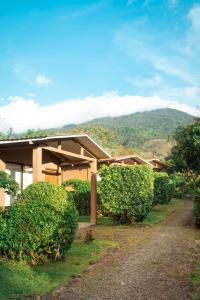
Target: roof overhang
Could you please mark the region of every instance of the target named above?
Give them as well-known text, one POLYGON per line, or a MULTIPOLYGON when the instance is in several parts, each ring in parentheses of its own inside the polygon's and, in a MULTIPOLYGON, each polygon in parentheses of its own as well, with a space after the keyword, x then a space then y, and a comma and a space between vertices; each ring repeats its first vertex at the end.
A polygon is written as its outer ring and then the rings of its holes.
POLYGON ((100 146, 90 137, 86 134, 76 134, 74 135, 63 135, 51 136, 41 137, 25 138, 6 140, 0 140, 0 149, 6 146, 11 146, 30 145, 34 145, 41 144, 47 142, 67 140, 73 140, 77 142, 92 154, 95 158, 99 159, 110 158, 111 156, 100 146))
POLYGON ((119 163, 123 161, 125 162, 125 161, 129 159, 137 162, 143 164, 145 164, 151 167, 151 168, 153 167, 151 163, 148 161, 144 159, 137 155, 125 155, 127 156, 112 157, 104 159, 102 159, 101 158, 100 163, 119 163))

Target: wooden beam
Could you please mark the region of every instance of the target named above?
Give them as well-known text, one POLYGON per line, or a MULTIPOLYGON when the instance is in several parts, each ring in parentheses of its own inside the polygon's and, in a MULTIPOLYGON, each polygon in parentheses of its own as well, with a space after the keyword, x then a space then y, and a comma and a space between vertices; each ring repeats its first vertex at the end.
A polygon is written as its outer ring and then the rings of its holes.
POLYGON ((60 139, 58 142, 58 149, 61 150, 62 150, 62 143, 60 139))
POLYGON ((83 145, 79 142, 77 140, 73 139, 74 142, 78 145, 79 145, 79 147, 84 149, 84 151, 88 153, 90 155, 95 159, 95 156, 84 146, 83 148, 83 145))
POLYGON ((90 204, 91 212, 91 224, 95 225, 97 221, 97 177, 97 160, 95 160, 95 161, 91 163, 91 200, 90 204))
POLYGON ((37 148, 33 148, 32 162, 33 172, 33 182, 43 181, 41 180, 43 179, 42 172, 42 147, 35 147, 37 148))
POLYGON ((81 155, 84 156, 84 149, 85 148, 81 147, 81 155))
POLYGON ((69 156, 74 158, 78 158, 84 160, 90 161, 92 162, 96 160, 93 158, 82 155, 67 151, 58 149, 51 146, 44 146, 46 147, 42 147, 42 149, 52 152, 62 154, 60 155, 69 156))
MULTIPOLYGON (((3 188, 0 188, 0 207, 4 207, 5 205, 5 193, 3 188)), ((0 160, 0 171, 5 171, 6 167, 6 165, 4 161, 0 160)))

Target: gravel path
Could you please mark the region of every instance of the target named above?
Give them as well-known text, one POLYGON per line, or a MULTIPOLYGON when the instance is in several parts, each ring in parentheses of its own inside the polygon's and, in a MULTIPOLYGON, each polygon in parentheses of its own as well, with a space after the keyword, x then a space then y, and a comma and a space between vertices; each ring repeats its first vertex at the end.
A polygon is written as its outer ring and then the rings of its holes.
POLYGON ((56 292, 50 297, 45 297, 41 299, 83 300, 120 299, 155 300, 159 299, 174 300, 181 300, 190 299, 191 287, 190 277, 194 266, 194 260, 198 257, 200 233, 192 224, 192 201, 186 201, 184 205, 180 206, 177 210, 168 217, 166 221, 152 227, 144 230, 140 227, 135 229, 132 234, 143 236, 136 245, 126 247, 110 258, 98 263, 80 277, 72 280, 64 287, 56 292))

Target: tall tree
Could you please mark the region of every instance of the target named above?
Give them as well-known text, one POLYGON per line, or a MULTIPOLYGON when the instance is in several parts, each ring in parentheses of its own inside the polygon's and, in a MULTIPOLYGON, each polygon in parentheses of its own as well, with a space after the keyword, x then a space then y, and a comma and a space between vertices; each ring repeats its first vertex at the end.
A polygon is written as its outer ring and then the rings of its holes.
POLYGON ((168 158, 168 164, 170 165, 169 170, 180 171, 184 171, 186 172, 191 171, 194 173, 200 174, 200 119, 199 119, 194 123, 185 127, 181 127, 177 129, 174 136, 175 144, 172 149, 171 153, 168 158))

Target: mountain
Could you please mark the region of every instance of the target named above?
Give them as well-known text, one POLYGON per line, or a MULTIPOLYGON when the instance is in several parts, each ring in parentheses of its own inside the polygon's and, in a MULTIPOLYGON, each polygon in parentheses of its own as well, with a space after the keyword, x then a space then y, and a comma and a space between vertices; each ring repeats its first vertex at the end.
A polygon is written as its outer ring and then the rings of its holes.
POLYGON ((195 117, 181 111, 173 109, 159 109, 157 110, 133 113, 129 115, 124 115, 117 117, 106 117, 97 119, 78 125, 74 125, 70 128, 64 127, 62 130, 75 133, 87 133, 97 141, 101 145, 113 154, 126 154, 131 151, 149 157, 153 155, 165 156, 170 150, 172 143, 170 138, 177 127, 189 124, 194 121, 195 117))
POLYGON ((157 110, 133 113, 129 115, 124 115, 117 117, 106 117, 92 120, 92 121, 77 125, 73 124, 67 125, 61 128, 42 130, 30 130, 25 133, 24 136, 51 135, 77 133, 86 133, 89 135, 106 150, 113 155, 122 155, 135 153, 143 156, 147 158, 152 158, 152 156, 165 157, 169 152, 172 145, 172 141, 171 137, 177 127, 189 124, 194 121, 195 117, 183 112, 173 109, 159 109, 157 110))

